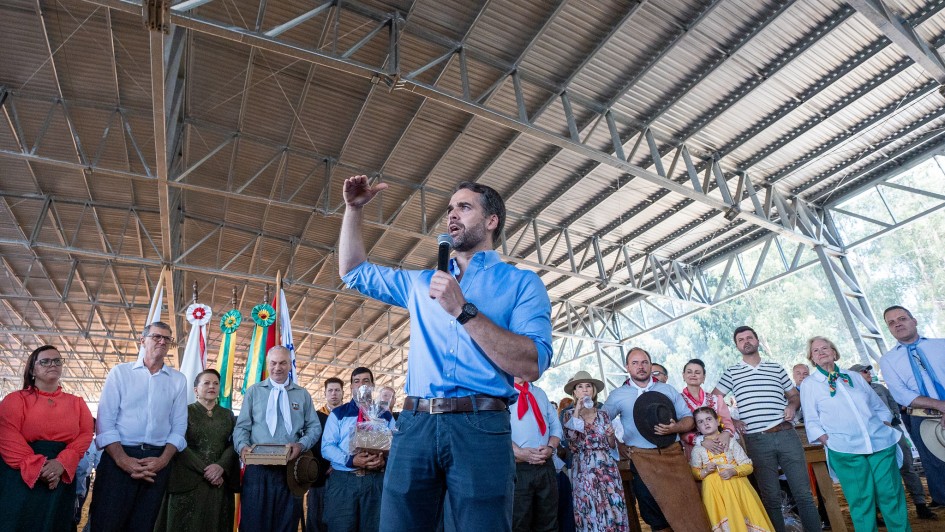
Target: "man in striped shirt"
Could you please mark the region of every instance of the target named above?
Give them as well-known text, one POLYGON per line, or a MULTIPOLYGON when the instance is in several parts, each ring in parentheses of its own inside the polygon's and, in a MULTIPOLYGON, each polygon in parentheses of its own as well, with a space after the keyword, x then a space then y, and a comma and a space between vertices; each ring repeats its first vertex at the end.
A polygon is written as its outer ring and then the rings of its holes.
POLYGON ((736 347, 743 356, 742 362, 727 368, 712 393, 725 395, 733 393, 737 402, 740 419, 735 421, 736 428, 745 435, 746 450, 753 463, 755 476, 763 504, 777 532, 784 532, 785 526, 781 508, 778 467, 783 470, 795 500, 805 532, 821 531, 821 522, 812 497, 803 448, 792 422, 800 404, 799 394, 784 368, 776 363, 762 361, 759 351, 759 340, 754 330, 746 325, 735 329, 733 336, 736 347))

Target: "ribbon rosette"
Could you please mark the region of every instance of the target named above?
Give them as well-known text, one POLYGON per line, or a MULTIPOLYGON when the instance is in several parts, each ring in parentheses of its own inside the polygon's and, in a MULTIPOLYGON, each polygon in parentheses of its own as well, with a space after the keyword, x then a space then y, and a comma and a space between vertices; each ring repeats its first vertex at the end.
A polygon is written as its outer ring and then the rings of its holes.
POLYGON ((206 305, 198 303, 194 303, 188 307, 186 313, 187 321, 191 324, 197 326, 204 326, 210 322, 212 315, 211 309, 206 305))
POLYGON ((252 317, 254 321, 258 326, 267 327, 273 324, 276 318, 276 313, 274 309, 271 305, 264 303, 254 306, 252 312, 252 317))
POLYGON ((227 334, 235 332, 241 323, 242 317, 240 312, 236 309, 232 309, 224 314, 221 319, 220 325, 222 332, 227 334))

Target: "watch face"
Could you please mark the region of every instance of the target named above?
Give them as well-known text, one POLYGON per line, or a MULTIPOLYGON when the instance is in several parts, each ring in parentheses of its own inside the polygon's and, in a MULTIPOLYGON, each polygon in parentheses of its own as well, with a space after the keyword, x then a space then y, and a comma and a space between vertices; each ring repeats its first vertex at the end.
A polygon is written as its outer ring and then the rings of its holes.
POLYGON ((471 317, 475 317, 478 313, 478 309, 474 304, 470 303, 466 303, 463 307, 463 312, 471 317))

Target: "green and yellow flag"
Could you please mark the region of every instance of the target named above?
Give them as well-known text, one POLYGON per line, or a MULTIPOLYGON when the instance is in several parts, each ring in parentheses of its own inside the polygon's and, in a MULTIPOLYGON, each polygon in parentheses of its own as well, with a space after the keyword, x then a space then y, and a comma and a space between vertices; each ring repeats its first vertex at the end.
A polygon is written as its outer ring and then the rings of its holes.
POLYGON ((221 381, 218 401, 221 406, 230 409, 232 408, 233 375, 236 342, 235 333, 242 321, 242 314, 235 308, 227 312, 221 317, 220 326, 224 336, 221 342, 219 354, 216 363, 216 370, 220 373, 221 381))
POLYGON ((276 321, 276 312, 270 304, 262 303, 254 307, 252 311, 252 318, 255 324, 247 358, 245 375, 241 391, 244 395, 247 389, 254 384, 267 378, 266 363, 266 356, 268 349, 276 345, 276 333, 274 325, 276 321))

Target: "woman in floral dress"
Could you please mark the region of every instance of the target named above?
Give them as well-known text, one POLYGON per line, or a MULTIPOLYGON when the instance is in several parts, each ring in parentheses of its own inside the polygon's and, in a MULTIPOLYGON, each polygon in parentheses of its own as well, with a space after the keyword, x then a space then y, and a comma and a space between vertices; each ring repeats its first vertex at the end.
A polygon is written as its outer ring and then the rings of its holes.
POLYGON ((574 409, 563 411, 565 434, 569 447, 573 454, 572 476, 574 512, 577 531, 609 532, 629 531, 628 518, 620 472, 611 451, 617 445, 613 427, 607 413, 597 408, 596 396, 603 388, 603 382, 592 378, 586 371, 579 371, 563 388, 576 399, 574 409))

